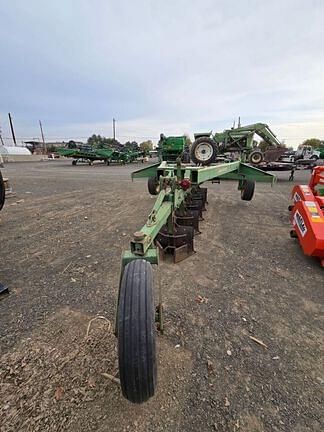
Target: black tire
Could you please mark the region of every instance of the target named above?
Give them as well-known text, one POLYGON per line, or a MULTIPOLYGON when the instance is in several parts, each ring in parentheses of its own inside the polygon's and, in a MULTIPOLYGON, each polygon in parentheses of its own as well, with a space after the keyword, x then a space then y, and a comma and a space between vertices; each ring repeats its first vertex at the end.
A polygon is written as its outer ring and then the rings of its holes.
POLYGON ((154 395, 157 378, 157 373, 155 343, 155 315, 153 297, 153 278, 151 265, 146 261, 142 259, 137 259, 126 265, 121 283, 118 311, 118 350, 120 379, 123 396, 133 403, 142 403, 146 401, 154 395))
POLYGON ((190 151, 190 157, 191 159, 195 164, 208 165, 212 163, 216 160, 217 153, 217 149, 218 151, 217 145, 213 139, 208 137, 201 137, 197 139, 196 139, 192 145, 190 151), (204 159, 203 156, 203 151, 207 151, 205 150, 201 150, 201 155, 199 155, 199 148, 203 146, 204 144, 209 150, 209 156, 204 159))
POLYGON ((76 166, 77 164, 77 160, 73 160, 72 163, 73 166, 76 166))
POLYGON ((186 164, 189 163, 190 163, 190 154, 187 152, 183 154, 182 158, 182 162, 186 164))
POLYGON ((152 176, 148 178, 148 190, 151 195, 158 195, 160 191, 160 184, 156 176, 152 176))
POLYGON ((241 199, 247 201, 251 201, 253 197, 255 188, 255 181, 250 180, 246 180, 243 188, 241 191, 241 199))
POLYGON ((261 151, 255 150, 250 153, 248 158, 249 162, 255 165, 260 164, 263 160, 264 159, 263 154, 261 151))
POLYGON ((0 173, 0 211, 1 211, 4 205, 5 201, 5 185, 3 179, 1 171, 0 173))
POLYGON ((317 160, 320 158, 316 155, 312 155, 311 158, 311 160, 317 160))

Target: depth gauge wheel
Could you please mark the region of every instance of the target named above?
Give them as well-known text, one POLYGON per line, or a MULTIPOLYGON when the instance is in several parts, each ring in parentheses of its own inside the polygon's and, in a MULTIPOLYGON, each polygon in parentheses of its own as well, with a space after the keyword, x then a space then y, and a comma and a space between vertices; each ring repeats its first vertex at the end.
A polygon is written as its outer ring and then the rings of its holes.
POLYGON ((3 207, 5 202, 5 186, 1 172, 0 173, 0 212, 3 207))
POLYGON ((158 195, 160 191, 160 185, 159 181, 156 176, 152 176, 148 178, 148 190, 151 195, 158 195))
POLYGON ((217 154, 217 145, 213 139, 208 137, 201 137, 196 139, 192 145, 190 151, 190 155, 191 159, 195 164, 208 165, 214 162, 216 158, 217 154))
POLYGON ((252 200, 254 194, 255 186, 255 181, 250 180, 246 180, 244 183, 243 189, 241 191, 241 199, 244 200, 248 201, 252 200))
POLYGON ((153 287, 152 266, 145 260, 141 259, 137 259, 126 265, 121 283, 118 311, 118 346, 119 368, 121 386, 124 397, 134 403, 142 403, 146 401, 154 395, 157 377, 157 372, 155 346, 155 315, 153 297, 153 287))

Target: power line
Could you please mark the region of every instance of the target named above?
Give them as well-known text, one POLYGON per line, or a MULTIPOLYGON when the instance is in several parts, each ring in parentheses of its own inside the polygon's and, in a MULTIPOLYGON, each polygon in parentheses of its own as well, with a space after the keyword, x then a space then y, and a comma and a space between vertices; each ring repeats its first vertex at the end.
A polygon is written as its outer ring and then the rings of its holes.
MULTIPOLYGON (((159 136, 129 136, 120 135, 118 136, 122 138, 137 139, 159 139, 159 136)), ((72 136, 55 136, 47 135, 47 139, 56 139, 69 140, 71 139, 70 137, 72 136)), ((34 137, 30 137, 24 136, 26 137, 15 137, 19 140, 34 140, 34 137)), ((85 136, 77 136, 78 139, 88 139, 89 137, 89 135, 85 136)), ((12 139, 9 137, 4 137, 4 139, 12 139)))
POLYGON ((116 122, 115 118, 112 119, 113 133, 113 138, 115 141, 116 137, 116 122))

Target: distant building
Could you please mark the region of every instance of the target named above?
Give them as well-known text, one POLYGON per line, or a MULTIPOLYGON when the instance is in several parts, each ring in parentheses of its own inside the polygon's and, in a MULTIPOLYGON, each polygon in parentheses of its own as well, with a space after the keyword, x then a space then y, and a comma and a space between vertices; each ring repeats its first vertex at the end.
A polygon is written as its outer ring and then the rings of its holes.
MULTIPOLYGON (((25 141, 24 143, 29 150, 30 150, 32 154, 42 154, 44 150, 44 145, 42 142, 38 141, 30 140, 32 141, 25 141)), ((65 147, 67 144, 67 142, 62 141, 56 142, 58 141, 54 142, 47 142, 45 143, 47 151, 55 151, 55 149, 65 147)), ((71 142, 75 142, 73 141, 68 141, 71 142)))
POLYGON ((0 145, 0 152, 1 158, 3 162, 7 162, 15 160, 21 160, 26 158, 27 156, 27 159, 32 156, 31 152, 25 147, 13 146, 4 146, 0 145))
POLYGON ((31 153, 28 148, 24 147, 16 146, 0 146, 0 153, 4 156, 8 155, 13 156, 18 155, 22 155, 26 156, 31 155, 31 153))

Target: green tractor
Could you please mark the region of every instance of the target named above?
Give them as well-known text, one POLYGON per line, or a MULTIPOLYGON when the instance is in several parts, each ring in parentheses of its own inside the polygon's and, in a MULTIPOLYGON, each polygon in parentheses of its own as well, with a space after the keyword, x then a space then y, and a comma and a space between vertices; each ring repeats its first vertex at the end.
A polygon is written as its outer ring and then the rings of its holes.
POLYGON ((264 156, 261 150, 257 148, 258 143, 253 139, 256 134, 265 141, 272 147, 280 147, 281 143, 270 129, 268 125, 263 123, 257 123, 241 127, 240 122, 237 128, 234 127, 212 135, 212 132, 202 133, 195 134, 195 140, 191 149, 191 158, 194 163, 202 165, 208 165, 215 162, 217 156, 227 153, 239 153, 240 159, 244 162, 248 162, 254 165, 258 165, 264 160, 264 156))
POLYGON ((174 162, 180 157, 183 162, 190 162, 189 152, 189 148, 186 144, 186 136, 171 136, 167 137, 161 133, 160 138, 158 145, 158 153, 160 162, 165 161, 170 162, 174 162))

